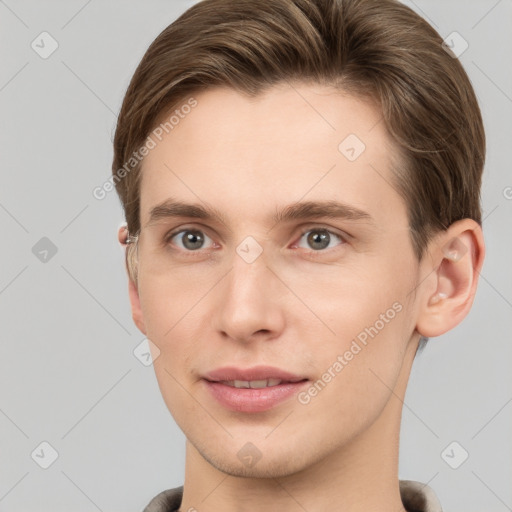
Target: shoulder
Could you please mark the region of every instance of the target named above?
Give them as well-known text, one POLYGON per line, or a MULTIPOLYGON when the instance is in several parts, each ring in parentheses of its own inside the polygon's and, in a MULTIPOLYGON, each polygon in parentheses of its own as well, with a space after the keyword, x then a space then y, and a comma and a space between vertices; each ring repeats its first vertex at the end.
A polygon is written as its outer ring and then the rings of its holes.
POLYGON ((181 504, 183 493, 183 485, 175 488, 162 491, 153 498, 144 509, 143 512, 175 512, 181 504))
POLYGON ((433 489, 426 484, 417 481, 409 480, 399 480, 402 503, 408 512, 442 512, 442 508, 438 498, 433 489))

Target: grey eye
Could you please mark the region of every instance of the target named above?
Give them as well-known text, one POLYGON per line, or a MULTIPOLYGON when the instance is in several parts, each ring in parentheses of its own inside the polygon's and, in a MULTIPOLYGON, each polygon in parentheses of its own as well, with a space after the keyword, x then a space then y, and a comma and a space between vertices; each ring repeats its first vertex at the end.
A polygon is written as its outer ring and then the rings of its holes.
POLYGON ((202 232, 198 230, 187 229, 179 232, 173 235, 169 240, 175 239, 181 242, 181 247, 178 242, 177 246, 187 250, 193 251, 203 248, 205 240, 212 240, 202 232))
MULTIPOLYGON (((304 248, 309 248, 315 250, 321 250, 329 247, 332 241, 338 240, 343 243, 343 241, 340 236, 325 229, 313 229, 306 232, 301 236, 301 241, 305 236, 308 246, 304 248)), ((304 247, 299 244, 299 246, 304 247)))

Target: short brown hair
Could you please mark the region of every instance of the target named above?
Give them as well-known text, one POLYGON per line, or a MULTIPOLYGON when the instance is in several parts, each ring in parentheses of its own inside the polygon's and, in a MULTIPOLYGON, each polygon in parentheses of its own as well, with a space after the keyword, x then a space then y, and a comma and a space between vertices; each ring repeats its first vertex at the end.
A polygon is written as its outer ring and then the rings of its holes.
POLYGON ((332 85, 350 94, 372 100, 378 105, 386 127, 395 142, 400 158, 394 170, 394 185, 406 202, 413 246, 418 259, 422 258, 426 246, 432 235, 463 218, 472 218, 481 225, 480 188, 485 156, 485 137, 480 110, 468 76, 457 58, 442 47, 442 38, 426 21, 408 7, 395 0, 203 0, 192 7, 161 32, 145 53, 128 87, 117 122, 112 169, 130 233, 137 234, 140 228, 140 162, 134 160, 132 167, 119 178, 119 171, 144 142, 164 113, 168 112, 193 93, 216 86, 227 86, 253 97, 279 82, 296 81, 332 85))

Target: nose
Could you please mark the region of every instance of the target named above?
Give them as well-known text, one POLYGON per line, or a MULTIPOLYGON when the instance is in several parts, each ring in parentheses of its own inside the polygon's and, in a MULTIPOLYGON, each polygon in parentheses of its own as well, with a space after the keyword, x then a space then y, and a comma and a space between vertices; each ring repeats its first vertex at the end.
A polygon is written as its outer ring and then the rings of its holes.
POLYGON ((244 342, 254 341, 256 339, 272 339, 278 337, 283 330, 285 325, 284 297, 286 289, 276 276, 274 272, 268 267, 263 254, 250 264, 238 255, 234 255, 232 267, 218 287, 212 319, 215 332, 219 332, 224 338, 244 342))

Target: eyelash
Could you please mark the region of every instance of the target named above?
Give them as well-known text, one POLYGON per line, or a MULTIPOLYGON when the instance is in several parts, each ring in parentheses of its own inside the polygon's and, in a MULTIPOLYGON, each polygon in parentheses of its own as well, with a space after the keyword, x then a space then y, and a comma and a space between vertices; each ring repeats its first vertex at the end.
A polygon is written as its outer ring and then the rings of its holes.
MULTIPOLYGON (((305 234, 316 231, 329 233, 329 235, 333 235, 341 241, 336 247, 316 250, 312 249, 305 251, 310 255, 314 257, 329 253, 337 248, 346 244, 348 236, 335 232, 323 226, 317 225, 319 226, 309 226, 301 230, 300 235, 297 242, 293 243, 295 247, 297 245, 305 234)), ((167 247, 175 236, 181 233, 189 231, 197 231, 209 237, 203 230, 193 227, 182 227, 171 232, 164 236, 164 245, 167 247)), ((205 250, 203 249, 199 249, 194 251, 178 248, 173 249, 180 252, 189 257, 193 257, 205 250)))

